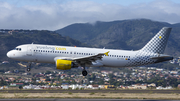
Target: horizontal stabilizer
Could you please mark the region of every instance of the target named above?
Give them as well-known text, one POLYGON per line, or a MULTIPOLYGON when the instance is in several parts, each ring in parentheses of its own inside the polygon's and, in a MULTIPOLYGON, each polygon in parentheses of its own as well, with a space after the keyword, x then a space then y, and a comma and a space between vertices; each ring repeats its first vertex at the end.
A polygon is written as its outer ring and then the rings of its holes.
POLYGON ((151 59, 160 59, 170 57, 172 56, 161 54, 163 55, 160 55, 156 57, 151 57, 151 59))
POLYGON ((151 57, 151 59, 156 59, 156 62, 155 63, 163 62, 164 61, 168 61, 173 59, 174 58, 168 55, 160 54, 162 55, 160 55, 156 57, 151 57))

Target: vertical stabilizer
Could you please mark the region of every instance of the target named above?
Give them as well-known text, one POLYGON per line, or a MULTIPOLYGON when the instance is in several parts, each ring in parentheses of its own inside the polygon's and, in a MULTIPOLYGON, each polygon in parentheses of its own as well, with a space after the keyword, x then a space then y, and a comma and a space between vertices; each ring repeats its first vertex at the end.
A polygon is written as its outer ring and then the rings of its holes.
POLYGON ((141 51, 150 52, 154 53, 163 54, 168 40, 171 30, 172 29, 168 27, 164 27, 149 41, 141 50, 141 51))

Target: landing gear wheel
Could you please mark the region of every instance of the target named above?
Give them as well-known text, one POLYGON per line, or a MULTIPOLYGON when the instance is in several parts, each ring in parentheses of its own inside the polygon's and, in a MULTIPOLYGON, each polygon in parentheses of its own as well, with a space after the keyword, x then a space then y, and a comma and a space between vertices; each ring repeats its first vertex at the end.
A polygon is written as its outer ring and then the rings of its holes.
POLYGON ((28 62, 27 71, 29 72, 31 69, 31 62, 28 62))
POLYGON ((29 68, 27 68, 28 73, 31 69, 29 68))
POLYGON ((87 76, 87 74, 88 74, 86 70, 83 70, 82 73, 83 76, 87 76))

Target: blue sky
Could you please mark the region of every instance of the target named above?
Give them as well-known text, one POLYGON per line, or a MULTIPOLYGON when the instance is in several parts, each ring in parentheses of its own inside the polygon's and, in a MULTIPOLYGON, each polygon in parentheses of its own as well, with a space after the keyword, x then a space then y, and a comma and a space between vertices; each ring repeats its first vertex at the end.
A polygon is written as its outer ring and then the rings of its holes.
POLYGON ((119 20, 136 19, 143 18, 150 19, 155 21, 159 21, 171 23, 180 23, 180 0, 0 0, 0 15, 1 13, 0 20, 0 28, 9 29, 37 29, 56 30, 64 27, 71 24, 76 23, 94 23, 97 21, 110 21, 119 20))
MULTIPOLYGON (((92 1, 98 3, 114 4, 118 4, 126 6, 133 4, 146 3, 148 3, 154 1, 158 1, 156 0, 0 0, 0 1, 5 2, 11 3, 12 4, 16 4, 17 6, 32 5, 43 5, 51 3, 51 4, 56 3, 64 3, 74 1, 92 1)), ((180 0, 168 0, 175 3, 180 3, 180 0)))
MULTIPOLYGON (((95 2, 104 3, 104 2, 110 4, 121 4, 126 6, 129 5, 134 4, 145 3, 149 3, 153 1, 159 1, 157 0, 91 0, 95 2)), ((168 0, 171 1, 175 3, 180 3, 180 0, 168 0)))

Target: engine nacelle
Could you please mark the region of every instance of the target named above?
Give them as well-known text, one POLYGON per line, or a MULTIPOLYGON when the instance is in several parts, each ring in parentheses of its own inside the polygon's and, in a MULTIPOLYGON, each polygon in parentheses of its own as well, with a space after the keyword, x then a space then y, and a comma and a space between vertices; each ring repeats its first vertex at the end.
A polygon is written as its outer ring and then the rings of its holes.
POLYGON ((67 70, 75 67, 75 65, 72 61, 68 60, 64 60, 58 59, 56 61, 56 68, 62 70, 67 70))

